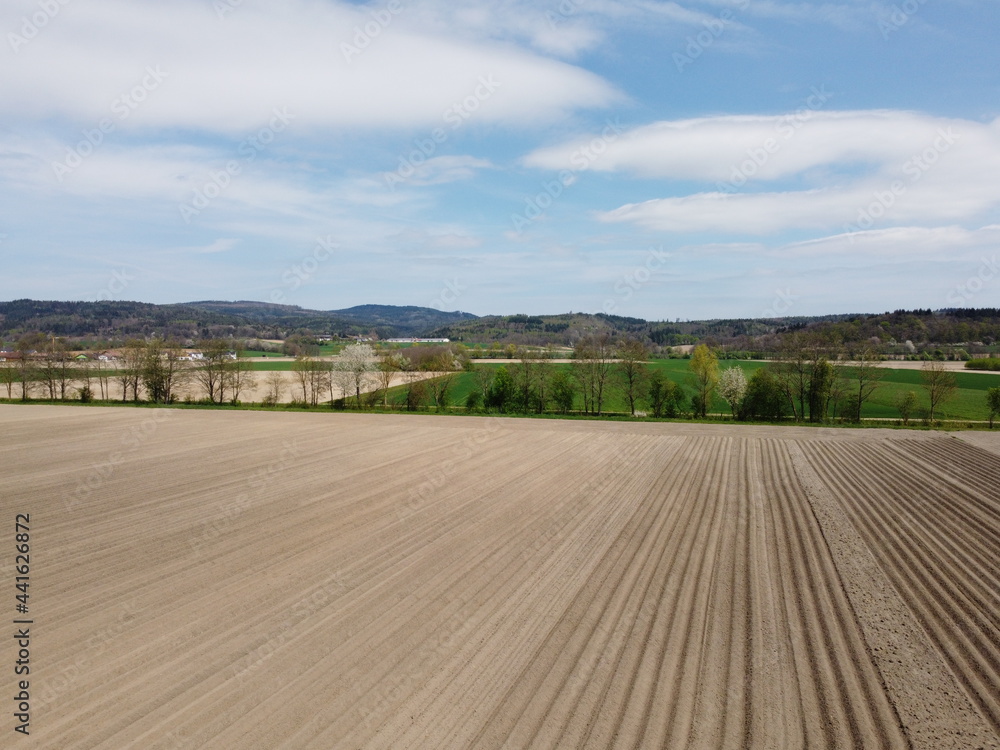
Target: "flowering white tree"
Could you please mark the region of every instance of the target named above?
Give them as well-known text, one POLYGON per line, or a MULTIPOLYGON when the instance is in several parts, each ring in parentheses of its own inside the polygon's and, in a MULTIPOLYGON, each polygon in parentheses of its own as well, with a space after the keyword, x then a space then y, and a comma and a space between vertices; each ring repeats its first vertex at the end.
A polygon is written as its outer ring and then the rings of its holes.
POLYGON ((747 390, 747 380, 742 368, 737 366, 724 369, 721 373, 719 378, 718 389, 721 396, 730 404, 734 418, 747 390))
POLYGON ((360 407, 360 396, 362 389, 366 388, 369 379, 378 368, 378 358, 374 349, 370 345, 358 343, 347 346, 334 363, 335 372, 343 374, 337 378, 340 383, 349 383, 354 390, 356 395, 358 407, 360 407))

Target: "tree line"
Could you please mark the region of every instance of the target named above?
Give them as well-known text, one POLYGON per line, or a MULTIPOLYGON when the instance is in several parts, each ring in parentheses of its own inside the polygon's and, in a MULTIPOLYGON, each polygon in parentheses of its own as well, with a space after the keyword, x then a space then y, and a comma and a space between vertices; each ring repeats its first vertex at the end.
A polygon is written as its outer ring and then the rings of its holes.
MULTIPOLYGON (((859 422, 865 405, 883 385, 884 362, 873 345, 849 351, 830 346, 821 338, 798 334, 788 338, 778 358, 755 370, 749 378, 739 366, 720 367, 718 353, 704 343, 695 347, 688 363, 687 389, 650 364, 648 347, 638 339, 596 334, 577 340, 569 367, 556 366, 538 349, 515 347, 510 362, 497 368, 473 364, 463 346, 442 346, 379 350, 365 343, 350 344, 334 359, 301 353, 291 365, 291 383, 281 372, 255 373, 251 362, 228 340, 215 339, 198 342, 199 356, 195 361, 177 341, 157 339, 127 341, 114 362, 75 362, 64 340, 39 335, 20 340, 13 357, 0 364, 0 383, 8 398, 64 400, 176 403, 182 386, 199 385, 207 404, 238 404, 264 375, 263 405, 279 404, 290 387, 292 402, 312 407, 325 403, 338 408, 389 408, 390 388, 402 384, 404 409, 451 409, 457 374, 468 371, 474 384, 461 405, 467 410, 507 414, 577 413, 602 417, 615 396, 630 415, 669 418, 681 416, 708 418, 717 396, 726 403, 735 421, 859 422)), ((929 405, 924 418, 932 423, 957 392, 956 378, 941 362, 929 361, 920 370, 920 386, 929 405)), ((905 425, 917 414, 918 394, 912 390, 899 393, 893 403, 905 425)), ((991 425, 1000 412, 1000 387, 987 390, 985 407, 991 425)))
POLYGON ((52 400, 147 402, 165 404, 177 403, 178 388, 193 383, 201 386, 208 402, 218 404, 239 402, 242 395, 254 385, 255 374, 251 363, 226 340, 216 339, 199 342, 200 359, 192 361, 188 353, 177 341, 154 338, 147 341, 136 339, 125 342, 114 360, 89 359, 77 362, 64 339, 32 335, 20 340, 14 350, 6 355, 0 365, 0 385, 6 388, 7 399, 14 399, 15 385, 20 399, 45 398, 52 400))

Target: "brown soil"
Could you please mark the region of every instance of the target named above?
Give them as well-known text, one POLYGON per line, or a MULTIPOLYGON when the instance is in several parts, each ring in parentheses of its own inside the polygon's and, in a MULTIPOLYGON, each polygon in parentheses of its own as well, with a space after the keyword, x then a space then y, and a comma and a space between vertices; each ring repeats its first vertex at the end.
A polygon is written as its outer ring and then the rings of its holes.
MULTIPOLYGON (((16 513, 31 513, 32 714, 29 747, 36 748, 652 748, 998 748, 1000 730, 1000 435, 977 438, 994 450, 939 434, 896 431, 314 413, 267 413, 0 405, 2 504, 11 526, 16 513)), ((0 582, 13 587, 13 556, 3 553, 0 582)), ((5 666, 0 691, 13 697, 12 671, 5 666)), ((10 644, 0 649, 5 664, 14 663, 10 644)), ((3 731, 9 738, 14 720, 7 709, 3 731)))

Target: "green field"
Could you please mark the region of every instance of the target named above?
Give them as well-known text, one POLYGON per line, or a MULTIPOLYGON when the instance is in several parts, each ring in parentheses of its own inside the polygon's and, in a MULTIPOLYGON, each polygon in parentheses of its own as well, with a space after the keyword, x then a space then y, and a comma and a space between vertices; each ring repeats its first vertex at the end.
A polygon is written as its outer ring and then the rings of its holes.
MULTIPOLYGON (((882 385, 863 407, 862 418, 887 419, 899 419, 899 413, 894 404, 899 394, 912 390, 917 394, 917 405, 910 419, 918 420, 924 417, 929 405, 926 393, 920 384, 920 370, 885 369, 882 385)), ((953 398, 938 409, 935 418, 947 420, 984 420, 988 418, 984 394, 989 387, 1000 386, 1000 376, 981 373, 954 372, 958 387, 953 398)), ((682 386, 689 397, 693 394, 689 361, 685 359, 653 360, 649 366, 682 386)), ((478 387, 475 373, 463 372, 457 375, 448 395, 448 403, 462 406, 468 393, 478 387)), ((628 408, 615 389, 611 387, 605 400, 604 412, 625 412, 628 408)), ((749 378, 756 369, 767 367, 767 363, 736 360, 720 361, 720 369, 733 366, 741 367, 749 378)), ((711 409, 711 413, 727 415, 731 413, 728 404, 717 395, 711 409)), ((405 403, 405 387, 397 387, 390 390, 390 402, 396 404, 405 403)), ((502 359, 495 363, 481 364, 476 366, 494 370, 505 364, 502 359)), ((573 409, 582 410, 582 398, 578 396, 573 409)), ((570 364, 554 364, 554 368, 569 369, 570 364)))

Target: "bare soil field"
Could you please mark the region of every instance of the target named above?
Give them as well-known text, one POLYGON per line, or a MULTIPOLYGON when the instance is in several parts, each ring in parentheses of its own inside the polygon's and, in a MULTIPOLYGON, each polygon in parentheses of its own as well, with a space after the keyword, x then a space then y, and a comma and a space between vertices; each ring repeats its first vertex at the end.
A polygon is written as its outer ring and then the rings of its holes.
MULTIPOLYGON (((268 394, 271 387, 269 382, 271 377, 280 377, 282 385, 277 403, 290 403, 296 400, 303 401, 303 394, 297 373, 290 371, 262 371, 253 373, 253 382, 241 395, 240 401, 261 403, 268 394)), ((430 379, 445 374, 440 372, 426 372, 399 373, 393 374, 389 386, 394 387, 410 382, 430 379)), ((195 399, 205 398, 207 393, 201 385, 195 382, 188 382, 177 388, 178 400, 188 397, 195 399)), ((374 379, 371 379, 360 388, 362 393, 370 393, 380 389, 374 379)), ((329 405, 330 391, 324 388, 323 399, 329 405)), ((343 393, 335 385, 334 396, 339 399, 343 393)), ((353 390, 348 396, 354 397, 353 390)))
MULTIPOLYGON (((33 748, 271 749, 276 748, 999 748, 1000 736, 1000 437, 977 432, 974 441, 928 432, 328 413, 281 413, 0 405, 0 500, 7 526, 0 566, 6 617, 13 615, 13 522, 16 513, 31 514, 30 736, 8 744, 33 748)), ((0 649, 3 737, 12 738, 15 645, 10 637, 0 649)))

